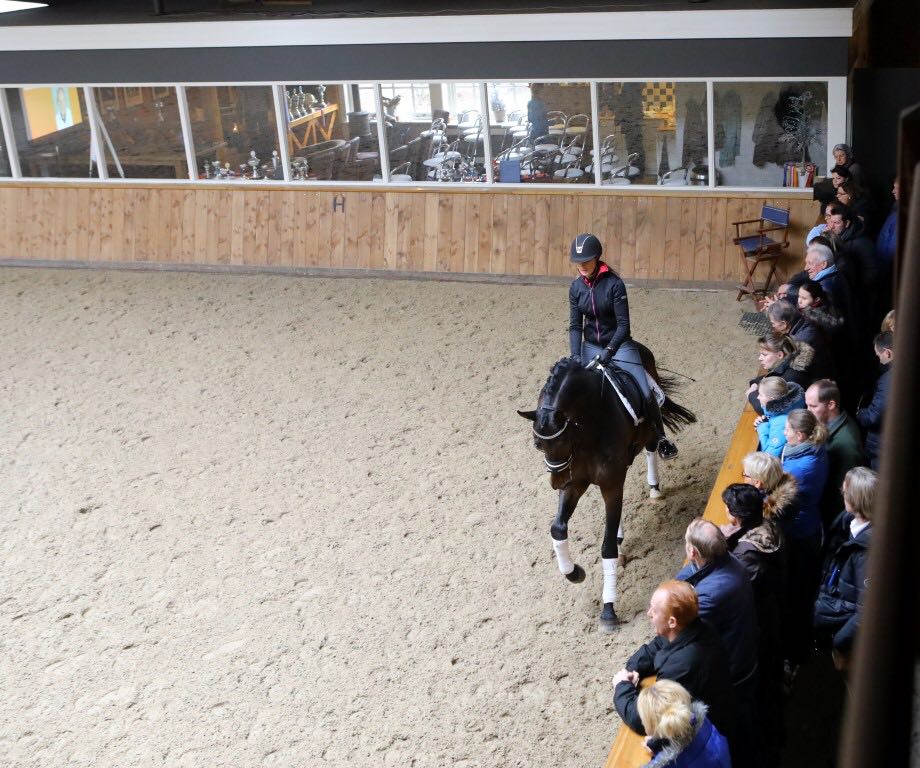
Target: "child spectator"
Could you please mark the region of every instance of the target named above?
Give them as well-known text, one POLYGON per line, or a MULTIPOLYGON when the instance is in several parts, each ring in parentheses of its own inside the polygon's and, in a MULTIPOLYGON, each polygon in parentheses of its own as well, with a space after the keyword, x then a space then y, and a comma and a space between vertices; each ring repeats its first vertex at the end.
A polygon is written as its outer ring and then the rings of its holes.
POLYGON ((876 382, 873 395, 869 404, 857 411, 857 420, 865 432, 865 449, 872 469, 877 471, 879 466, 879 455, 884 414, 887 401, 890 384, 893 356, 893 335, 889 330, 877 335, 874 340, 874 349, 879 361, 883 367, 883 371, 876 382))
POLYGON ((846 668, 849 655, 855 635, 867 584, 866 567, 872 527, 873 505, 877 480, 876 473, 866 468, 860 467, 848 471, 843 483, 844 510, 829 528, 825 549, 826 555, 821 584, 815 607, 814 625, 819 646, 830 644, 835 652, 835 662, 839 669, 846 668))
POLYGON ((778 376, 768 376, 760 382, 757 397, 763 413, 754 421, 760 440, 759 449, 780 457, 786 443, 785 430, 787 414, 795 409, 805 408, 803 388, 794 382, 787 382, 778 376))

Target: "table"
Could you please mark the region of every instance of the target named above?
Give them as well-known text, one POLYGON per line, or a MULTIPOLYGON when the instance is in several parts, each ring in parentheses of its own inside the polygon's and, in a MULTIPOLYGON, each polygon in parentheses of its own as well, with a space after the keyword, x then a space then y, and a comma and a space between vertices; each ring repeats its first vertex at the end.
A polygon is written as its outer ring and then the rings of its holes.
POLYGON ((321 109, 317 109, 306 115, 289 122, 288 126, 292 141, 295 147, 301 150, 310 145, 318 143, 321 139, 327 141, 332 140, 338 106, 337 104, 331 104, 321 109), (302 138, 298 138, 295 129, 303 128, 302 138))

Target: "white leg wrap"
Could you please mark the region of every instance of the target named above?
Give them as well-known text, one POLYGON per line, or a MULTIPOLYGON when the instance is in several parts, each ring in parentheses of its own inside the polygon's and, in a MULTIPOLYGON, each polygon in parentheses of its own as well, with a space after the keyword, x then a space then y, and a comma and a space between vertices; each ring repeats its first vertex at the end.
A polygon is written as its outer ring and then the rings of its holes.
POLYGON ((647 481, 649 486, 655 486, 659 484, 658 469, 658 457, 656 452, 646 450, 645 452, 647 465, 647 481))
POLYGON ((602 558, 603 578, 603 582, 602 603, 614 603, 616 600, 616 570, 617 558, 602 558))
POLYGON ((617 538, 618 540, 626 538, 625 537, 623 531, 622 516, 619 524, 617 534, 617 538))
POLYGON ((553 539, 553 547, 557 560, 560 571, 563 575, 567 575, 573 572, 575 565, 571 558, 569 548, 569 543, 567 539, 561 541, 553 539))

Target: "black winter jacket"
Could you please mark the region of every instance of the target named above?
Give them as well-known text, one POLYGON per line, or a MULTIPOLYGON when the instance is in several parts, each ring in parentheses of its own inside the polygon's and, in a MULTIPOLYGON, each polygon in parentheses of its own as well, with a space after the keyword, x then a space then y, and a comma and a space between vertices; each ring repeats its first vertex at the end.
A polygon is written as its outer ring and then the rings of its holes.
POLYGON ((871 463, 877 466, 881 441, 881 432, 890 384, 892 367, 889 363, 877 380, 872 398, 869 404, 857 410, 857 421, 865 432, 865 452, 871 463))
POLYGON ((820 637, 830 635, 834 647, 840 650, 850 650, 859 624, 859 615, 867 586, 866 567, 872 528, 871 524, 862 530, 855 538, 851 536, 850 523, 855 517, 844 510, 829 528, 827 535, 826 558, 819 592, 815 607, 815 627, 820 637))
POLYGON ((630 317, 626 289, 623 280, 603 262, 599 262, 597 273, 592 281, 579 276, 572 281, 569 292, 570 314, 569 334, 570 338, 570 351, 572 355, 580 354, 582 339, 596 345, 609 348, 614 354, 623 342, 630 339, 630 317))
POLYGON ((814 356, 811 364, 808 369, 808 374, 815 380, 823 378, 835 378, 833 360, 830 348, 830 339, 822 327, 814 323, 806 316, 802 315, 794 323, 789 332, 790 337, 797 341, 808 344, 813 350, 814 356))
MULTIPOLYGON (((642 678, 652 675, 678 682, 685 687, 694 700, 700 700, 708 705, 710 720, 727 739, 734 734, 734 713, 732 707, 732 690, 727 653, 715 629, 699 617, 684 629, 672 643, 660 635, 641 647, 626 663, 626 670, 637 671, 642 678)), ((638 688, 625 681, 617 685, 614 692, 614 705, 623 722, 639 734, 645 734, 637 708, 638 688)))

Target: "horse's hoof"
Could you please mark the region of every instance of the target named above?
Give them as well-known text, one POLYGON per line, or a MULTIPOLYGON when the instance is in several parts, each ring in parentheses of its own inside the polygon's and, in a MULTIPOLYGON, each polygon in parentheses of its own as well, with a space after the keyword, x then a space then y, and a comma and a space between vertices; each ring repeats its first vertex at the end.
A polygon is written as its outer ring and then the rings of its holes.
POLYGON ((586 574, 583 568, 576 564, 574 567, 573 571, 565 575, 566 579, 573 583, 581 583, 586 579, 586 574))
POLYGON ((602 610, 599 620, 599 631, 603 633, 609 633, 614 632, 619 623, 619 620, 614 610, 613 603, 605 603, 602 610))
POLYGON ((655 500, 659 499, 663 497, 663 493, 657 485, 649 486, 649 498, 655 500))

